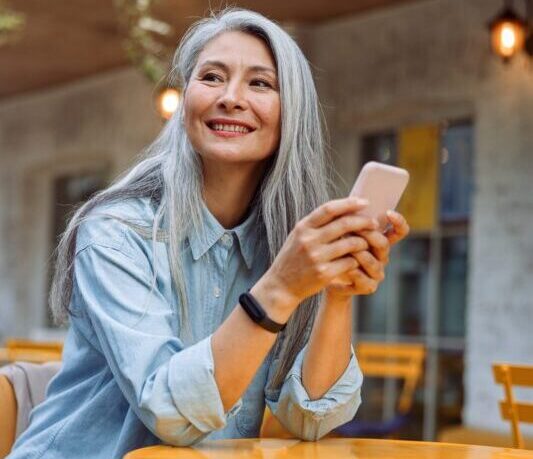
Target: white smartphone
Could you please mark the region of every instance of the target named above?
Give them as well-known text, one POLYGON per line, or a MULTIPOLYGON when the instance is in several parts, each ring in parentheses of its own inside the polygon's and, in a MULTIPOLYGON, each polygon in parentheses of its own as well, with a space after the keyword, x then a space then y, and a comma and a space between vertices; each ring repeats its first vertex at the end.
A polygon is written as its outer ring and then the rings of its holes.
POLYGON ((368 206, 358 212, 358 214, 378 219, 381 231, 386 231, 388 221, 386 215, 387 210, 394 210, 398 204, 403 193, 409 181, 409 175, 408 170, 372 161, 364 165, 349 195, 354 196, 368 200, 368 206))

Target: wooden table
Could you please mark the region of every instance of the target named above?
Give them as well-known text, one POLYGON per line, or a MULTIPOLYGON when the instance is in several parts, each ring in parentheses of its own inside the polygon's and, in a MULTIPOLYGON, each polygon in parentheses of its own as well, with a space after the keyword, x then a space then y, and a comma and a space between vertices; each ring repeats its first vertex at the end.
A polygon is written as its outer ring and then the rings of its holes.
POLYGON ((303 442, 298 440, 264 439, 250 439, 206 441, 199 445, 191 448, 182 448, 166 446, 156 446, 139 449, 126 455, 123 459, 281 459, 342 459, 346 458, 363 459, 389 459, 393 458, 404 459, 412 458, 425 459, 509 459, 529 458, 533 459, 533 451, 494 447, 427 442, 391 440, 330 438, 315 442, 303 442))

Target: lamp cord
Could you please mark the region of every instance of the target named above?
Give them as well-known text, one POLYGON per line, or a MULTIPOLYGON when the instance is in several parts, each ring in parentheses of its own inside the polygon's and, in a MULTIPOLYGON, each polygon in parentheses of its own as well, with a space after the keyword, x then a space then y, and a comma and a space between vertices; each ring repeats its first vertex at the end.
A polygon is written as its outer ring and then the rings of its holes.
POLYGON ((526 6, 526 20, 529 26, 532 27, 533 27, 533 0, 525 0, 526 6))

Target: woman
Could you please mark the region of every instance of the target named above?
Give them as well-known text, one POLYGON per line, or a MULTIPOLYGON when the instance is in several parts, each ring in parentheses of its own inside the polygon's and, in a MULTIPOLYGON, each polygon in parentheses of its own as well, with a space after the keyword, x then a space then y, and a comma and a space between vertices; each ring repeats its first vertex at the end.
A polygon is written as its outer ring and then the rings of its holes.
POLYGON ((162 442, 185 446, 204 439, 258 437, 265 401, 284 426, 302 439, 315 440, 353 417, 359 405, 362 378, 351 347, 351 295, 372 293, 382 279, 390 245, 407 235, 408 226, 399 214, 390 213, 391 230, 386 236, 376 231, 376 222, 356 214, 365 204, 353 198, 327 201, 325 160, 316 94, 308 64, 296 44, 282 29, 257 13, 241 10, 228 10, 194 25, 183 38, 173 64, 184 88, 184 102, 142 159, 128 174, 84 205, 73 217, 60 244, 51 301, 57 319, 70 318, 70 327, 65 344, 63 369, 49 386, 46 401, 34 411, 29 429, 20 437, 10 458, 119 458, 132 449, 162 442), (268 320, 258 320, 251 308, 261 308, 268 320), (342 277, 349 285, 337 282, 342 277))

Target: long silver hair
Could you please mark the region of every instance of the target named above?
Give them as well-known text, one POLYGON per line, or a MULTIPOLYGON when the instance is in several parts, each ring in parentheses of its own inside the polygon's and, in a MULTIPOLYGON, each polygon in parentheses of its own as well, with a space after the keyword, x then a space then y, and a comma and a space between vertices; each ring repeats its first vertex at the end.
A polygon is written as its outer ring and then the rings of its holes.
MULTIPOLYGON (((276 63, 281 103, 281 135, 278 149, 273 155, 256 193, 255 203, 258 207, 261 224, 271 263, 277 255, 290 232, 298 221, 329 198, 330 172, 327 167, 321 114, 317 94, 308 62, 296 43, 281 27, 260 14, 246 10, 232 8, 215 13, 197 22, 186 32, 177 49, 172 64, 172 72, 186 91, 200 52, 211 39, 227 31, 239 31, 256 36, 265 42, 270 49, 276 63)), ((104 204, 129 198, 150 197, 159 204, 148 232, 154 245, 165 227, 167 249, 174 287, 180 300, 180 324, 188 324, 188 306, 181 254, 181 244, 189 230, 202 231, 202 195, 203 177, 201 160, 190 144, 183 122, 183 110, 179 109, 167 122, 154 142, 145 149, 138 162, 104 190, 96 194, 74 213, 57 247, 57 258, 50 296, 50 306, 57 324, 68 321, 73 283, 77 229, 86 220, 90 211, 104 204)), ((286 328, 275 344, 279 362, 272 383, 274 387, 279 387, 308 336, 321 296, 319 294, 305 300, 293 314, 286 328)))

